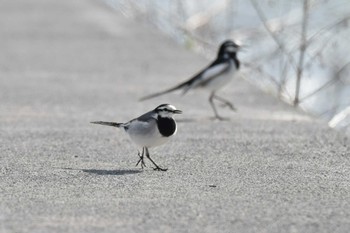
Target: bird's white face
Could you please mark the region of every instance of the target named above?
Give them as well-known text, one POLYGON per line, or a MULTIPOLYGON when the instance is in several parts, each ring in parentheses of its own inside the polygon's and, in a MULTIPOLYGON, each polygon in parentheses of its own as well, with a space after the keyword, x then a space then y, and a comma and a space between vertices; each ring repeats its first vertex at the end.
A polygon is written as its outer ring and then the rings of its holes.
POLYGON ((155 110, 160 116, 165 117, 170 117, 174 114, 181 114, 182 112, 181 110, 177 110, 175 107, 175 106, 168 104, 165 104, 158 106, 155 110))

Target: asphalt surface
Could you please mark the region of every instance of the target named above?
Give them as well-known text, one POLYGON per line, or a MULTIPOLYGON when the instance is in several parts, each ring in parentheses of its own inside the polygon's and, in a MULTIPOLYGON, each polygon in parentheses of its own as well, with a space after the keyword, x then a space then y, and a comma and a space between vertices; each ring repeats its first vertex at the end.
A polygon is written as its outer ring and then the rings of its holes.
POLYGON ((144 24, 127 19, 96 1, 16 0, 18 1, 0 1, 0 232, 243 232, 350 232, 350 161, 349 142, 346 137, 330 129, 322 122, 316 121, 260 91, 239 77, 220 93, 233 101, 238 109, 237 114, 221 108, 220 113, 230 119, 226 121, 212 121, 212 113, 205 92, 194 92, 184 96, 173 94, 145 102, 137 102, 139 97, 168 87, 186 79, 210 61, 179 46, 168 38, 144 24), (178 119, 178 132, 171 142, 150 152, 155 162, 170 169, 166 172, 153 171, 150 162, 145 170, 135 167, 138 158, 137 151, 124 133, 113 128, 91 125, 90 121, 102 120, 123 122, 138 116, 162 103, 171 103, 184 112, 178 119))

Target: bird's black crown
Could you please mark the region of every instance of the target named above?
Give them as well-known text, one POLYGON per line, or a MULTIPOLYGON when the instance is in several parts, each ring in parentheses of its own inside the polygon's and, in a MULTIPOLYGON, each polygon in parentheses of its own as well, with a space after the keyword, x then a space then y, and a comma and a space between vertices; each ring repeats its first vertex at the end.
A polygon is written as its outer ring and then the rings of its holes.
POLYGON ((218 56, 221 56, 226 53, 237 54, 235 53, 239 50, 240 46, 233 41, 231 40, 227 40, 225 41, 221 44, 221 45, 219 49, 218 56))

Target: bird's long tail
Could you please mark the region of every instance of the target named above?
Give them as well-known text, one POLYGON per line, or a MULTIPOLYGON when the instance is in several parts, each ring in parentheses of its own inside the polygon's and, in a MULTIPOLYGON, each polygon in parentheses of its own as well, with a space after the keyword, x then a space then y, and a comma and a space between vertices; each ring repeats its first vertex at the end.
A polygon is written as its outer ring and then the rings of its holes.
POLYGON ((139 101, 143 101, 149 99, 163 95, 177 90, 184 88, 184 90, 183 94, 185 94, 187 91, 189 89, 185 87, 188 87, 190 83, 188 82, 191 81, 191 80, 188 81, 187 81, 176 86, 161 92, 156 93, 142 97, 139 101))
POLYGON ((93 121, 95 122, 91 122, 89 123, 96 124, 106 125, 109 126, 118 127, 118 128, 123 126, 125 124, 121 123, 111 122, 97 121, 93 121))

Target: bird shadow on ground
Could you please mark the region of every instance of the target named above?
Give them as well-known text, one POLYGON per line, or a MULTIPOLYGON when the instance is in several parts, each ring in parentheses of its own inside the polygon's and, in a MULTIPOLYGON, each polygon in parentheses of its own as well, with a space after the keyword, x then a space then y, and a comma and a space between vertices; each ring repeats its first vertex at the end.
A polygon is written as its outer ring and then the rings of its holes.
POLYGON ((135 170, 128 169, 112 170, 94 169, 82 169, 82 171, 87 173, 99 175, 128 175, 140 173, 142 172, 142 170, 138 170, 134 169, 135 170))
POLYGON ((143 170, 137 169, 121 169, 115 170, 97 169, 85 169, 67 168, 61 168, 59 169, 70 170, 74 170, 81 171, 87 173, 98 175, 130 175, 139 173, 143 172, 143 170))

